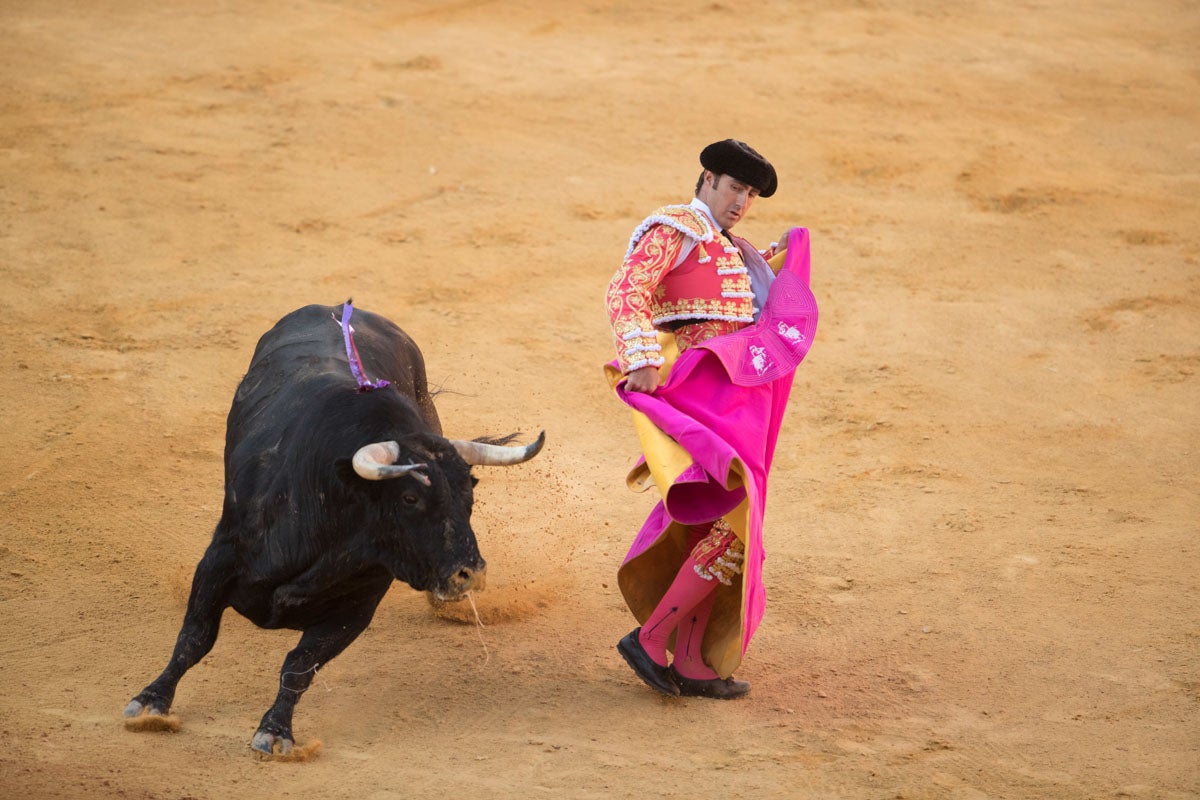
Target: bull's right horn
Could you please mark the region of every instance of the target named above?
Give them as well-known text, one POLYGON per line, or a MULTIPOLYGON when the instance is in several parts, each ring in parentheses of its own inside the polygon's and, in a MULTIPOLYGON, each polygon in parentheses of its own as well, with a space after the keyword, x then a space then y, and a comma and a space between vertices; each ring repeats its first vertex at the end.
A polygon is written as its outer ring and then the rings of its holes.
POLYGON ((448 440, 468 465, 489 466, 504 466, 522 463, 531 459, 539 453, 545 443, 545 431, 541 431, 536 441, 524 446, 499 445, 476 441, 448 440))
POLYGON ((427 469, 427 464, 422 463, 402 465, 394 464, 400 454, 399 445, 394 440, 369 444, 362 447, 355 453, 352 462, 355 472, 361 477, 367 480, 386 480, 407 475, 415 478, 428 487, 431 481, 422 470, 427 469))

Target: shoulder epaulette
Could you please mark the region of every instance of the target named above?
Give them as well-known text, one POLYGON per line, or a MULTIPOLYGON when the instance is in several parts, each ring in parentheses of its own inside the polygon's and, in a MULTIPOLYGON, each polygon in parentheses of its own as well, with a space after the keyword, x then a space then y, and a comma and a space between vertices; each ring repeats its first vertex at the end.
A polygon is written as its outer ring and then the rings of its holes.
POLYGON ((715 234, 711 224, 703 213, 688 204, 663 206, 645 219, 635 230, 631 236, 626 255, 628 257, 642 237, 655 225, 664 225, 674 229, 697 242, 708 243, 714 239, 715 234))

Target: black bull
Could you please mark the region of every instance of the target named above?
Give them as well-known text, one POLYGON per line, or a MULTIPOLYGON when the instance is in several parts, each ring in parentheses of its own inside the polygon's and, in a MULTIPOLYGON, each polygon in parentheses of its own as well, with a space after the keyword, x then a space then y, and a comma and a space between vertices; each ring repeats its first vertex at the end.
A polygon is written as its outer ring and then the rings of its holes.
POLYGON ((473 499, 472 464, 516 464, 537 455, 545 436, 525 447, 445 439, 427 385, 423 356, 414 342, 390 320, 354 308, 353 337, 364 373, 388 379, 386 388, 366 388, 353 372, 339 320, 346 306, 307 306, 286 316, 261 338, 233 401, 226 427, 224 505, 210 544, 197 566, 181 631, 166 670, 130 702, 124 713, 129 727, 155 727, 138 723, 167 718, 178 682, 214 646, 223 609, 230 606, 260 627, 300 629, 300 641, 284 660, 277 699, 263 717, 250 745, 265 754, 287 754, 293 746, 292 719, 295 705, 319 668, 340 653, 366 628, 393 579, 446 600, 482 587, 485 568, 470 522, 473 499))

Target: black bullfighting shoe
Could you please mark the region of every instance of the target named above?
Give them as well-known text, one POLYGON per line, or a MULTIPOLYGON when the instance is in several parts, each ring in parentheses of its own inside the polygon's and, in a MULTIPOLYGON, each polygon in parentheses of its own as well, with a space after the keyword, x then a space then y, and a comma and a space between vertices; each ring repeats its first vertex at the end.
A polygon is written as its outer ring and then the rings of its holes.
POLYGON ((681 696, 690 697, 704 697, 718 699, 734 699, 746 695, 750 690, 751 686, 749 682, 736 680, 732 678, 698 679, 683 677, 672 665, 669 669, 669 677, 678 688, 678 692, 681 696))
POLYGON ((667 667, 661 666, 654 662, 639 641, 638 635, 640 631, 640 626, 621 639, 617 646, 617 650, 632 669, 648 686, 664 694, 677 697, 681 691, 669 676, 667 667))

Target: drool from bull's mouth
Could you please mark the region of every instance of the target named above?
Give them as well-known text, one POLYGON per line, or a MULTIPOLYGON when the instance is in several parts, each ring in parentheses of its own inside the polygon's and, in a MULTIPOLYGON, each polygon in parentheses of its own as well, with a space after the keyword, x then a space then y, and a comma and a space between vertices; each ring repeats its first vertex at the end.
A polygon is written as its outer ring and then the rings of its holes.
POLYGON ((477 626, 476 630, 480 640, 481 645, 484 651, 484 665, 490 661, 490 653, 488 649, 482 633, 484 625, 480 617, 472 592, 467 592, 466 596, 470 603, 477 626))

